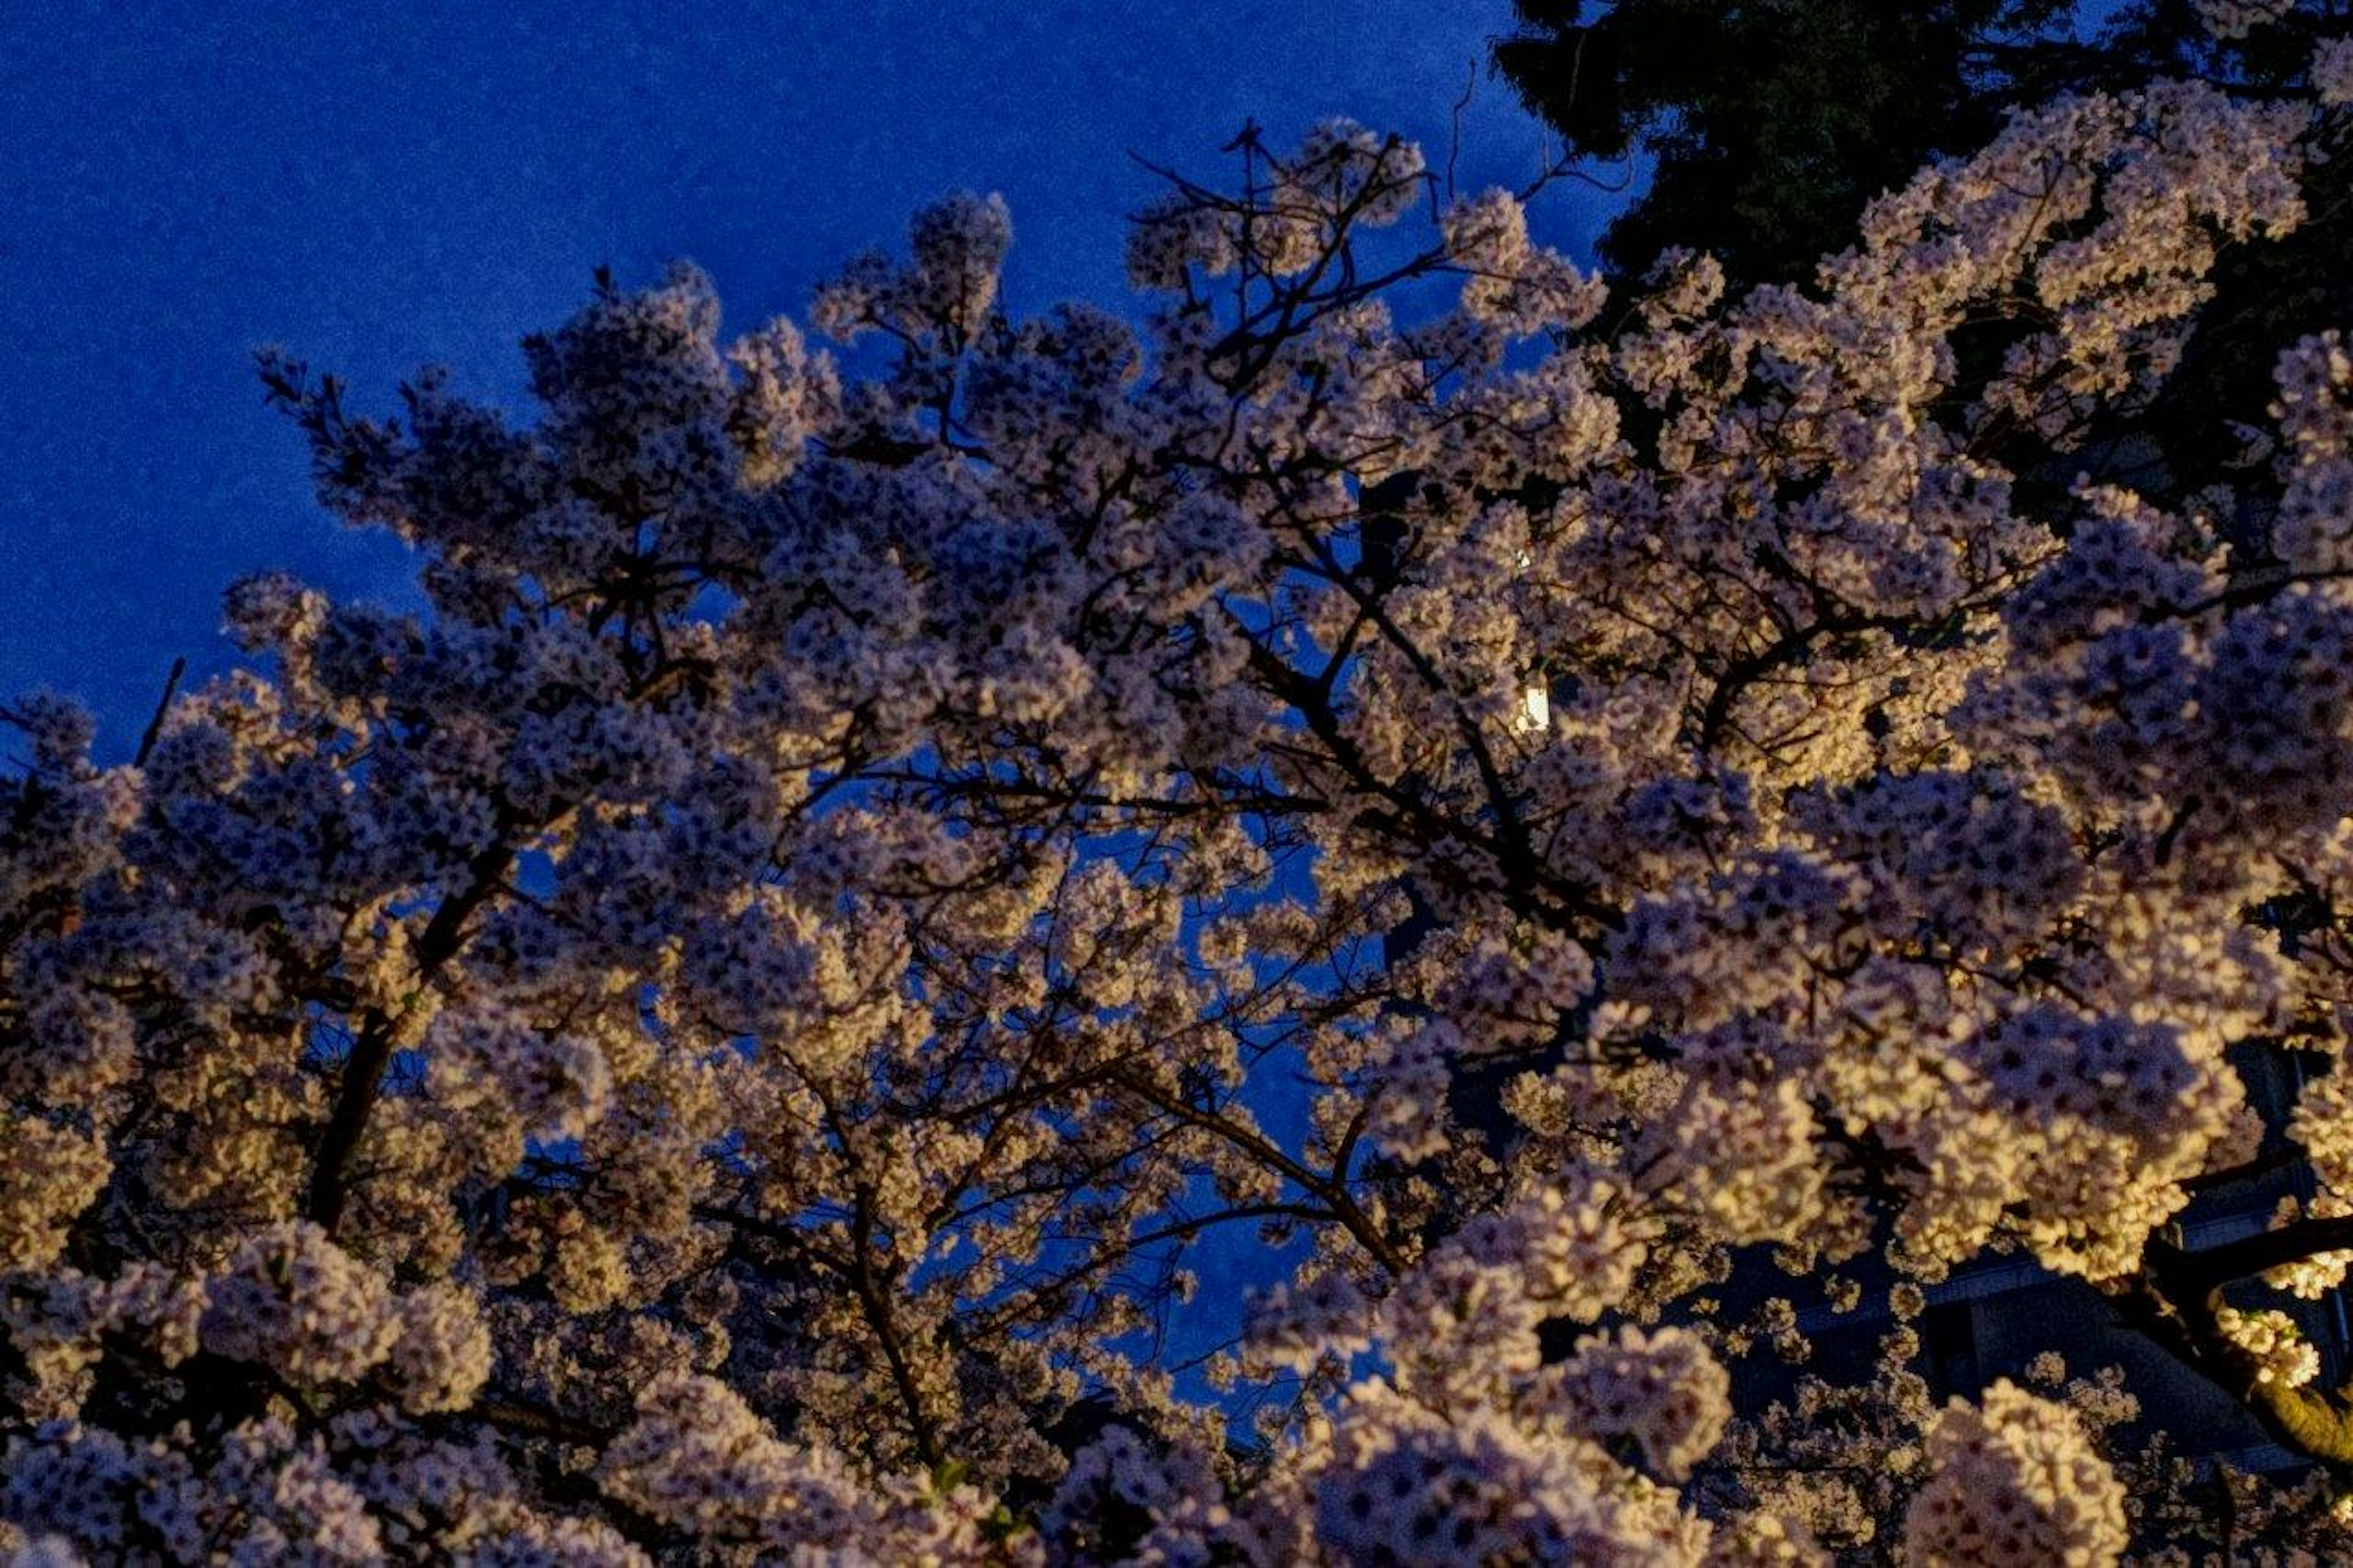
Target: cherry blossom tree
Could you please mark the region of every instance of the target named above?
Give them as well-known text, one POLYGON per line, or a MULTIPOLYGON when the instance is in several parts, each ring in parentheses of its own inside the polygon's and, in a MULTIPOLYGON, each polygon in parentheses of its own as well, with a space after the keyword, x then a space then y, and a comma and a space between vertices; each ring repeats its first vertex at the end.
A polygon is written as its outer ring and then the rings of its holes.
POLYGON ((526 342, 536 414, 518 422, 423 374, 385 419, 280 353, 262 377, 310 443, 325 506, 412 549, 425 613, 342 601, 277 574, 232 587, 226 619, 252 664, 171 700, 131 764, 99 766, 83 711, 40 694, 9 706, 21 765, 0 789, 0 1547, 22 1560, 1082 1562, 2112 1562, 2126 1551, 2346 1550, 2333 1485, 2353 1460, 2353 1413, 2280 1303, 2335 1288, 2353 1257, 2353 1077, 2340 1069, 2353 951, 2353 351, 2330 323, 2276 347, 2276 406, 2225 483, 2180 498, 2042 479, 2106 418, 2159 389, 2215 300, 2218 258, 2296 230, 2313 174, 2347 142, 2353 46, 2329 34, 2293 91, 2173 82, 2046 104, 1877 201, 1811 281, 1727 296, 1708 257, 1677 253, 1616 294, 1530 237, 1520 193, 1452 194, 1408 144, 1334 122, 1287 151, 1243 137, 1229 185, 1176 182, 1133 231, 1134 318, 1076 304, 1017 320, 997 300, 1010 219, 996 199, 956 195, 918 215, 905 257, 860 258, 790 321, 725 340, 709 281, 685 267, 526 342), (2205 1476, 2126 1432, 2130 1385, 2058 1359, 1940 1409, 1917 1367, 1921 1289, 1993 1250, 2087 1281, 2314 1467, 2297 1486, 2205 1476), (1799 1285, 1883 1298, 1894 1325, 1866 1375, 1749 1399, 1750 1370, 1799 1340, 1787 1295, 1736 1319, 1713 1292, 1766 1252, 1799 1285), (2281 1129, 2318 1194, 2262 1235, 2192 1249, 2174 1222, 2200 1190, 2271 1155, 2240 1064, 2285 1051, 2325 1062, 2281 1129), (1238 1233, 1265 1258, 1251 1300, 1196 1299, 1199 1247, 1238 1233), (1171 1331, 1207 1322, 1226 1348, 1183 1364, 1171 1331))

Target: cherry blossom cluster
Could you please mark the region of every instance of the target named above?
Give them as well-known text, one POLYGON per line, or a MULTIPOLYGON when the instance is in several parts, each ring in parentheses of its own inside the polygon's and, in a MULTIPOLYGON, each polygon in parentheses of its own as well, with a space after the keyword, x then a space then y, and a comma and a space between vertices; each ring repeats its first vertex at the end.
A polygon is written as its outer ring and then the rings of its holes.
POLYGON ((1928 1477, 1906 1513, 1904 1544, 1911 1559, 1926 1564, 2018 1562, 2114 1562, 2126 1545, 2124 1491, 2067 1410, 2003 1381, 1988 1390, 1979 1408, 1952 1407, 1940 1415, 1926 1436, 1928 1477))
MULTIPOLYGON (((1938 1408, 1913 1328, 1933 1284, 1992 1250, 2088 1280, 2308 1454, 2353 1453, 2316 1356, 2255 1289, 2327 1289, 2353 1251, 2353 1080, 2332 1064, 2267 1132, 2242 1066, 2340 1062, 2353 939, 2353 366, 2336 322, 2277 346, 2276 405, 2213 438, 2253 453, 2204 489, 2116 462, 2232 281, 2223 259, 2316 223, 2306 187, 2344 143, 2348 45, 2330 33, 2293 95, 2177 81, 2047 103, 1878 200, 1817 275, 1730 295, 1711 258, 1677 251, 1617 295, 1537 237, 1525 192, 1454 193, 1406 142, 1333 121, 1288 150, 1245 132, 1232 189, 1176 178, 1134 227, 1135 309, 1014 313, 1000 287, 1012 220, 996 196, 952 195, 821 289, 807 315, 725 338, 715 288, 686 265, 526 342, 533 414, 487 408, 429 371, 384 416, 280 352, 261 374, 309 445, 322 504, 413 552, 423 608, 388 610, 270 573, 233 586, 224 617, 247 667, 171 699, 132 762, 100 766, 87 716, 51 695, 0 709, 23 753, 0 801, 0 1551, 20 1560, 1810 1563, 1898 1546, 1914 1562, 2106 1561, 2198 1537, 2179 1468, 2124 1443, 2129 1392, 2053 1367, 1938 1408), (2286 1144, 2319 1185, 2257 1237, 2192 1250, 2174 1222, 2286 1144), (1782 1375, 1809 1348, 1800 1300, 1894 1322, 1861 1379, 1782 1375)), ((2228 1474, 2284 1544, 2341 1550, 2329 1502, 2228 1474)), ((2209 5, 2223 39, 2290 8, 2209 5)))

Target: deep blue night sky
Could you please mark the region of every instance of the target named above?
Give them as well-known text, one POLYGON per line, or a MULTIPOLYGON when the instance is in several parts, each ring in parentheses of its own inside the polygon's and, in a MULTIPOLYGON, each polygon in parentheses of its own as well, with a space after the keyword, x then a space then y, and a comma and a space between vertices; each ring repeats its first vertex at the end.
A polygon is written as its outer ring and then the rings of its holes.
MULTIPOLYGON (((1021 311, 1069 296, 1118 300, 1122 218, 1155 188, 1127 150, 1215 175, 1218 146, 1250 115, 1283 140, 1327 112, 1421 137, 1441 161, 1451 104, 1479 68, 1460 163, 1464 185, 1523 182, 1543 156, 1539 129, 1483 71, 1485 40, 1508 24, 1507 0, 978 0, 957 7, 886 0, 774 0, 759 6, 388 4, 110 5, 51 0, 0 8, 0 696, 39 683, 83 693, 100 711, 109 754, 128 750, 175 654, 202 672, 222 667, 218 590, 239 572, 288 566, 333 593, 399 596, 406 569, 388 540, 339 531, 314 504, 298 437, 261 405, 248 351, 270 341, 351 380, 361 408, 385 409, 398 380, 427 360, 453 365, 461 388, 513 404, 522 393, 518 337, 558 321, 583 300, 596 263, 638 284, 679 255, 711 270, 738 327, 803 307, 813 281, 860 247, 897 242, 911 207, 959 184, 1005 192, 1017 220, 1008 298, 1021 311)), ((1564 186, 1537 216, 1544 237, 1585 255, 1603 198, 1564 186)))

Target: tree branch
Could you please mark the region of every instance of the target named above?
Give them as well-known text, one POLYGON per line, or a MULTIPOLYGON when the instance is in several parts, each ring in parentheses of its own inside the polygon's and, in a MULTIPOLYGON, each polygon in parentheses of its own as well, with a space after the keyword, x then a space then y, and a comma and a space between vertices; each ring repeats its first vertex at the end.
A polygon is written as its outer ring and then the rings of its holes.
MULTIPOLYGON (((348 1200, 350 1166, 375 1104, 395 1048, 396 1019, 380 1007, 369 1011, 346 1059, 330 1120, 314 1152, 304 1210, 306 1216, 332 1234, 338 1228, 348 1200)), ((512 847, 503 840, 480 852, 470 864, 470 879, 463 890, 444 899, 416 943, 413 955, 421 983, 428 981, 458 952, 466 922, 501 885, 513 859, 512 847)))

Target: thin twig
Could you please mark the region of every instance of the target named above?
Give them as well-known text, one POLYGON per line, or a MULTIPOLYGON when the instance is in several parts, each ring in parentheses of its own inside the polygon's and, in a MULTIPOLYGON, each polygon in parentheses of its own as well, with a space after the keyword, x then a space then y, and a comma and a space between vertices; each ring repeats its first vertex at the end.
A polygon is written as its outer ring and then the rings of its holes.
POLYGON ((154 712, 143 732, 134 758, 134 765, 144 767, 158 740, 171 704, 186 668, 186 658, 183 656, 174 659, 154 712))

